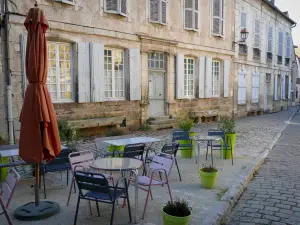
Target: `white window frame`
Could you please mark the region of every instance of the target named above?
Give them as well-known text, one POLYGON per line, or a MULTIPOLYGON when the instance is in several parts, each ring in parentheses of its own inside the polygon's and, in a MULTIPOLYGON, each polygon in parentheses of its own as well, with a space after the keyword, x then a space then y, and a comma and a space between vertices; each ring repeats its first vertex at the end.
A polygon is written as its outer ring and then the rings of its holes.
MULTIPOLYGON (((63 42, 58 42, 53 41, 49 42, 48 43, 49 46, 49 43, 54 44, 55 44, 55 49, 56 71, 56 99, 54 99, 51 97, 52 102, 55 103, 67 103, 74 102, 74 80, 73 61, 73 52, 72 45, 71 43, 63 42), (59 54, 59 45, 69 45, 70 49, 70 70, 71 82, 70 80, 71 86, 71 99, 61 99, 61 93, 60 84, 61 86, 60 79, 59 54)), ((49 54, 49 47, 47 51, 47 54, 49 54)), ((50 93, 50 88, 48 86, 49 93, 50 93)), ((47 82, 47 87, 48 85, 48 83, 47 82)), ((49 56, 48 59, 49 61, 49 56)), ((49 66, 48 69, 49 71, 49 66)))
MULTIPOLYGON (((125 79, 124 60, 125 52, 123 49, 111 48, 104 48, 104 58, 105 58, 105 50, 112 51, 112 86, 112 97, 106 97, 106 89, 105 76, 106 76, 105 73, 106 71, 104 66, 104 89, 105 87, 104 93, 105 93, 104 95, 105 97, 104 97, 106 101, 115 100, 125 100, 126 97, 125 92, 126 88, 125 87, 125 79), (115 50, 124 52, 123 53, 123 69, 122 73, 123 77, 123 97, 115 97, 116 95, 115 78, 116 80, 115 75, 114 62, 113 51, 117 51, 115 50)), ((104 64, 105 64, 105 60, 104 59, 104 64)))
POLYGON ((148 69, 151 70, 156 70, 165 71, 166 66, 165 59, 165 53, 163 52, 152 52, 148 53, 148 69), (157 54, 155 55, 160 57, 157 58, 152 58, 151 56, 153 54, 157 54), (157 68, 156 66, 156 62, 158 62, 159 66, 157 68), (151 65, 153 61, 154 66, 152 67, 151 65), (161 68, 161 62, 163 66, 161 68), (162 58, 161 60, 161 56, 163 56, 162 58))
POLYGON ((260 85, 259 81, 260 75, 259 73, 253 73, 252 76, 252 103, 259 103, 259 95, 260 85), (257 96, 254 95, 254 93, 257 93, 257 96))
POLYGON ((187 98, 195 98, 195 68, 195 59, 191 57, 184 57, 184 81, 185 83, 186 81, 187 85, 183 84, 184 86, 183 91, 184 89, 184 97, 187 98), (193 79, 189 79, 191 78, 189 76, 192 74, 187 73, 189 63, 188 65, 188 62, 186 66, 185 67, 186 62, 185 61, 192 60, 193 60, 193 75, 192 73, 193 79), (193 85, 192 90, 189 89, 189 80, 193 80, 193 85), (192 94, 190 95, 189 93, 191 90, 192 94), (187 79, 185 78, 187 75, 187 79))
POLYGON ((212 97, 220 97, 221 87, 221 61, 219 60, 213 60, 212 63, 212 97), (215 82, 216 81, 215 78, 215 73, 218 71, 215 71, 215 63, 218 63, 219 65, 219 70, 218 68, 219 77, 217 85, 215 82), (215 93, 215 86, 219 86, 217 87, 218 89, 218 93, 215 93))
POLYGON ((198 10, 196 10, 196 6, 195 1, 197 0, 193 0, 193 8, 186 8, 185 4, 185 0, 184 1, 184 18, 183 16, 184 22, 184 28, 185 30, 198 31, 199 29, 199 0, 198 0, 197 5, 198 3, 198 10), (187 28, 185 25, 185 16, 186 10, 189 10, 193 12, 192 23, 192 28, 187 28), (196 28, 196 23, 195 16, 196 12, 198 15, 198 28, 196 28))
POLYGON ((117 0, 117 10, 107 10, 107 0, 103 0, 104 2, 104 12, 113 14, 117 14, 125 17, 128 17, 128 1, 126 0, 126 13, 123 13, 121 10, 121 1, 123 0, 117 0))
POLYGON ((149 14, 149 22, 151 23, 155 23, 163 25, 167 25, 168 21, 168 0, 157 0, 159 5, 158 13, 159 15, 158 21, 151 20, 151 0, 148 0, 149 14), (162 5, 164 1, 166 4, 166 22, 165 24, 162 20, 162 5))
POLYGON ((226 0, 219 0, 220 2, 220 11, 221 15, 217 16, 214 16, 214 1, 216 0, 212 0, 212 27, 211 32, 213 36, 215 36, 224 37, 225 25, 225 6, 224 1, 226 0), (220 22, 219 26, 223 28, 221 30, 220 28, 220 33, 214 33, 214 19, 216 18, 221 20, 218 22, 220 22))
POLYGON ((56 2, 61 2, 65 4, 74 5, 75 5, 75 0, 56 0, 56 2))

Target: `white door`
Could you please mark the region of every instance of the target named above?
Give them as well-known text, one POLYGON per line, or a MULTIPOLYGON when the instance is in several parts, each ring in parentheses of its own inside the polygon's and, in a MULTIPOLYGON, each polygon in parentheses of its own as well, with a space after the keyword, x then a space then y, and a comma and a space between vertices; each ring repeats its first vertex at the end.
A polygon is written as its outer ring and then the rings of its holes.
POLYGON ((149 112, 148 112, 150 117, 153 116, 161 116, 165 115, 165 80, 164 73, 162 72, 154 72, 150 71, 149 74, 149 112))

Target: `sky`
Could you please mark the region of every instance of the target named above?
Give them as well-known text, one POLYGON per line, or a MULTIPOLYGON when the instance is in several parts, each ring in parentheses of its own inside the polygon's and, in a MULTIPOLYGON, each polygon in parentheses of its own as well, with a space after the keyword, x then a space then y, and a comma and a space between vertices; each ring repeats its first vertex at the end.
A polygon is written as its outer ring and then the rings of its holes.
POLYGON ((294 42, 294 45, 300 45, 300 0, 275 0, 275 5, 282 11, 288 11, 289 13, 290 18, 294 20, 297 24, 297 26, 296 27, 292 29, 293 38, 294 42))

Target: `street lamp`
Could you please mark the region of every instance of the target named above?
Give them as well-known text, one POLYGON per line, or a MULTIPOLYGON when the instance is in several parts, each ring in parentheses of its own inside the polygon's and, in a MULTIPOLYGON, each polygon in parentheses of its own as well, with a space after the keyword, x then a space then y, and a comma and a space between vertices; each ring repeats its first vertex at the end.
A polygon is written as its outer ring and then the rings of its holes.
POLYGON ((244 42, 242 43, 246 42, 247 38, 248 38, 249 32, 247 32, 246 28, 243 28, 240 33, 241 35, 241 41, 239 42, 244 42))

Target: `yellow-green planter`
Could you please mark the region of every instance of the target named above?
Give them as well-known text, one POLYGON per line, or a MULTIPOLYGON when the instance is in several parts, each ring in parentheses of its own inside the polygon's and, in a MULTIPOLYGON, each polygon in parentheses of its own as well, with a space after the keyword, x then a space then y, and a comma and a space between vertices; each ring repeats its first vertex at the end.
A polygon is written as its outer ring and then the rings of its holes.
POLYGON ((199 172, 200 172, 201 184, 204 188, 208 189, 212 189, 214 186, 216 182, 217 177, 219 173, 219 171, 215 172, 204 172, 202 167, 199 172))
POLYGON ((232 157, 230 148, 231 150, 232 148, 232 153, 234 154, 235 145, 236 141, 236 134, 225 134, 225 137, 227 141, 228 146, 229 144, 229 149, 223 148, 222 154, 223 152, 223 158, 226 159, 231 159, 232 157))
MULTIPOLYGON (((180 152, 182 158, 190 158, 194 156, 194 139, 192 142, 192 147, 190 148, 182 148, 182 150, 180 152)), ((188 144, 191 142, 187 140, 183 140, 178 142, 180 143, 178 144, 188 144)), ((190 137, 194 137, 195 136, 195 132, 190 132, 190 137)), ((180 151, 180 148, 179 149, 180 151)))
MULTIPOLYGON (((123 152, 125 147, 126 146, 120 146, 110 145, 109 148, 109 152, 123 152)), ((116 158, 116 155, 115 156, 116 158)))
MULTIPOLYGON (((0 171, 1 175, 1 179, 0 182, 4 182, 6 179, 8 172, 8 168, 1 168, 0 171)), ((9 159, 8 157, 3 157, 1 158, 0 156, 0 164, 4 164, 8 163, 9 159)))
POLYGON ((167 213, 166 214, 162 208, 162 210, 163 224, 166 225, 188 225, 190 221, 191 217, 192 212, 189 216, 183 217, 177 217, 169 215, 167 213))

